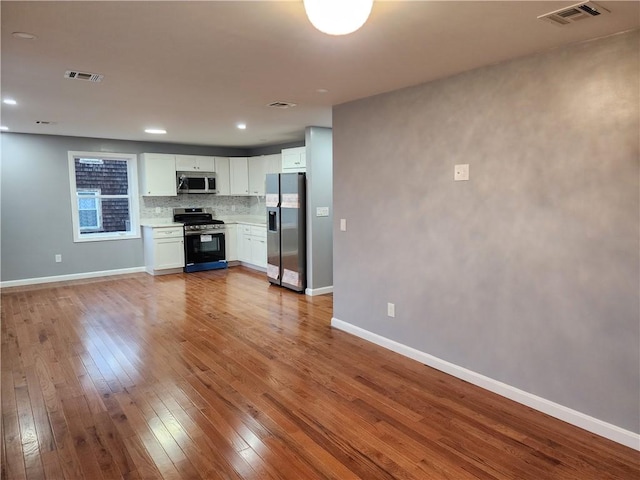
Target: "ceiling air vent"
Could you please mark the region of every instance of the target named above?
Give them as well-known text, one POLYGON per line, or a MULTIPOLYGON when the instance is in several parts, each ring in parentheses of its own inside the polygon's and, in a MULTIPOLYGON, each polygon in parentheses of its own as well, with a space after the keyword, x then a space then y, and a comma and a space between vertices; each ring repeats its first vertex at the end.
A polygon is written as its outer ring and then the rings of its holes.
POLYGON ((104 76, 99 74, 85 72, 71 71, 66 71, 64 76, 66 78, 86 81, 93 82, 101 82, 104 76))
POLYGON ((567 25, 572 23, 604 14, 609 13, 609 10, 608 10, 594 2, 589 1, 587 2, 580 3, 538 16, 537 18, 559 26, 567 25))
POLYGON ((277 101, 269 104, 266 106, 276 108, 285 109, 294 107, 297 105, 294 103, 277 101))

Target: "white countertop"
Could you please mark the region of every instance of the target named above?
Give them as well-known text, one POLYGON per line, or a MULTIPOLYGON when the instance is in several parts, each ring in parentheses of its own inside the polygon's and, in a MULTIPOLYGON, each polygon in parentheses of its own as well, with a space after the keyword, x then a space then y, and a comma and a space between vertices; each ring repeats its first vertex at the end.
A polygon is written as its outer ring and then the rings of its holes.
POLYGON ((226 216, 216 217, 222 220, 226 223, 235 223, 253 225, 262 226, 266 226, 266 220, 265 216, 257 215, 239 215, 235 216, 226 216))
POLYGON ((171 219, 155 218, 150 219, 141 219, 140 223, 142 227, 150 227, 154 228, 163 227, 181 227, 184 225, 181 223, 176 223, 171 219))
MULTIPOLYGON (((266 217, 259 215, 238 215, 234 216, 220 216, 215 218, 222 220, 226 223, 235 223, 262 226, 266 226, 266 217)), ((153 228, 164 227, 182 227, 182 223, 173 222, 173 220, 168 218, 153 218, 149 219, 142 219, 140 223, 142 227, 149 227, 153 228)))

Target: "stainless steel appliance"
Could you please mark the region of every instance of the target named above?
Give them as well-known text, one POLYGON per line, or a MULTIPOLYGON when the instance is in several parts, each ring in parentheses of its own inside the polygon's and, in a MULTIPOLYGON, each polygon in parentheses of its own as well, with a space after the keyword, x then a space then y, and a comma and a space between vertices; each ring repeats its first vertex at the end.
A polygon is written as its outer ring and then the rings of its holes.
POLYGON ((183 271, 188 272, 227 268, 227 262, 225 258, 225 226, 223 221, 214 219, 210 209, 202 208, 174 208, 173 213, 174 221, 184 223, 185 266, 183 271))
POLYGON ((216 177, 215 173, 211 173, 177 172, 176 177, 177 193, 217 193, 216 184, 216 177))
POLYGON ((267 237, 267 274, 269 282, 300 292, 304 292, 306 285, 306 178, 304 173, 283 173, 281 174, 267 174, 266 179, 267 237))

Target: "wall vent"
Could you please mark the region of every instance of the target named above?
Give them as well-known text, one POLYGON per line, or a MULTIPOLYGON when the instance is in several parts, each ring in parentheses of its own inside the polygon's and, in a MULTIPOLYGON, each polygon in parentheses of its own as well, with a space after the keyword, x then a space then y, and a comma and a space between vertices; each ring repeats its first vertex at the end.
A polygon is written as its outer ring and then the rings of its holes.
POLYGON ((266 106, 270 107, 284 109, 295 107, 296 105, 295 103, 278 101, 277 101, 270 103, 266 106))
POLYGON ((562 26, 598 16, 603 14, 610 13, 607 9, 593 2, 590 1, 586 2, 580 3, 538 16, 537 18, 548 22, 558 26, 562 26))
POLYGON ((73 71, 66 71, 64 77, 66 78, 79 80, 93 82, 101 82, 104 76, 99 74, 85 72, 73 71))

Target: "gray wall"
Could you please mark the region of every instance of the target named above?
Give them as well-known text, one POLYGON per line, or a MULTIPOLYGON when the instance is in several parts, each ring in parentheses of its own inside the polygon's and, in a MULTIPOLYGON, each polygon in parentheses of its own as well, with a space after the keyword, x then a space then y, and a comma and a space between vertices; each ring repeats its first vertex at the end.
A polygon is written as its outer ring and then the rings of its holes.
POLYGON ((5 281, 139 267, 144 265, 142 240, 138 239, 77 243, 73 242, 68 169, 68 151, 84 151, 129 153, 138 154, 143 152, 235 156, 247 155, 246 149, 215 148, 170 144, 108 140, 102 139, 9 133, 2 133, 1 193, 0 280, 5 281), (54 254, 62 254, 63 263, 54 263, 54 254))
POLYGON ((633 432, 640 432, 637 401, 640 397, 639 226, 639 33, 635 31, 568 47, 335 107, 333 114, 334 162, 334 316, 338 319, 633 432), (471 180, 467 182, 452 181, 456 163, 470 163, 471 180), (386 302, 396 303, 396 319, 386 317, 386 302), (338 219, 347 218, 348 231, 339 232, 338 219))
POLYGON ((307 288, 314 289, 333 286, 333 183, 333 169, 332 132, 331 128, 315 127, 307 127, 305 134, 307 177, 307 288), (316 217, 316 207, 329 207, 329 217, 316 217))
POLYGON ((249 156, 254 156, 276 154, 280 154, 282 149, 298 147, 305 146, 304 140, 296 142, 292 142, 281 144, 252 148, 248 149, 246 155, 249 156))

